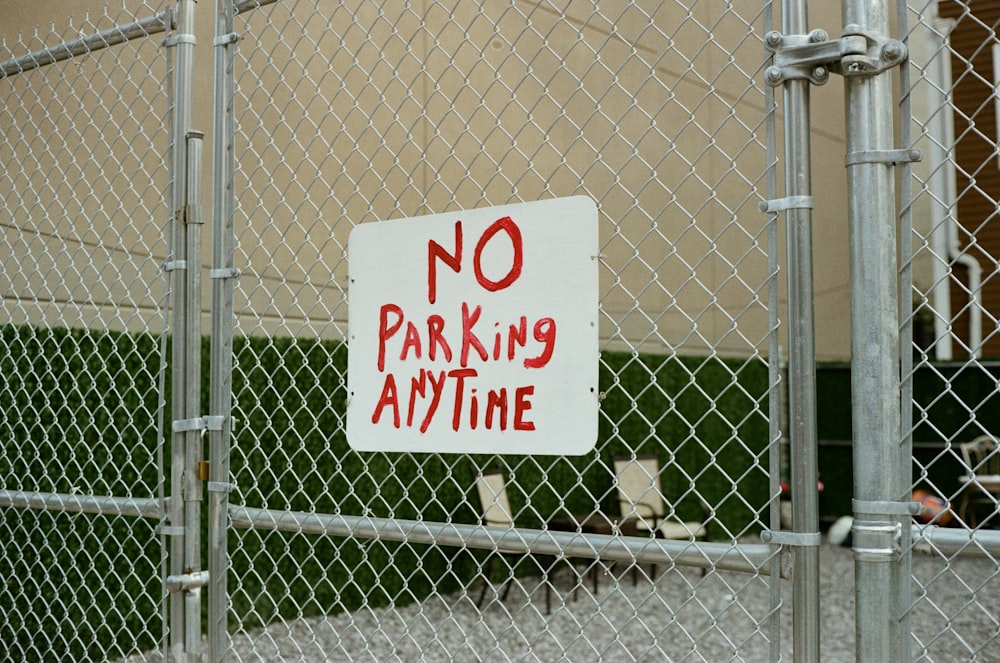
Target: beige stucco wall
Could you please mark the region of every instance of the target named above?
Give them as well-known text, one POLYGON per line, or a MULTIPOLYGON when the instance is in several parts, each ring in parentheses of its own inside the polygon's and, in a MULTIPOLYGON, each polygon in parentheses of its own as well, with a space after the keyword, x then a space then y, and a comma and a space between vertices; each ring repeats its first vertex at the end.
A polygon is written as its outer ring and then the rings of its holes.
MULTIPOLYGON (((236 299, 240 333, 339 336, 346 327, 346 237, 355 223, 586 192, 599 202, 602 226, 602 334, 608 346, 658 352, 749 354, 766 334, 766 223, 756 204, 766 193, 759 7, 749 0, 733 3, 734 13, 720 13, 720 2, 698 2, 690 12, 672 3, 641 2, 627 12, 620 3, 567 2, 561 14, 532 2, 462 3, 450 13, 431 2, 386 5, 319 0, 313 13, 282 3, 236 18, 241 39, 237 64, 237 263, 243 270, 236 299)), ((128 47, 92 70, 117 72, 96 80, 84 58, 0 82, 6 98, 26 99, 23 85, 63 81, 20 113, 47 131, 43 153, 75 153, 56 136, 58 127, 83 125, 80 152, 111 155, 96 172, 68 178, 76 192, 95 176, 123 199, 112 206, 79 194, 82 210, 61 211, 67 190, 50 191, 45 209, 17 211, 15 227, 47 218, 44 230, 56 247, 66 232, 110 246, 98 253, 52 248, 52 268, 22 270, 15 290, 28 299, 59 288, 55 281, 68 274, 78 292, 109 279, 103 262, 142 273, 105 287, 104 302, 133 298, 136 283, 146 290, 133 315, 115 318, 104 306, 68 316, 67 323, 133 328, 147 324, 162 282, 156 270, 165 255, 165 172, 156 166, 157 151, 140 151, 100 137, 142 126, 154 144, 165 149, 166 133, 152 121, 166 114, 165 97, 154 90, 166 66, 158 35, 150 45, 128 47), (101 108, 94 95, 114 101, 103 124, 91 113, 83 120, 54 102, 54 96, 71 94, 101 108), (135 93, 158 107, 140 114, 124 100, 135 93), (116 75, 142 78, 115 98, 116 75), (89 221, 109 206, 104 233, 94 230, 89 221), (152 253, 152 259, 115 261, 115 255, 152 253), (152 61, 150 75, 131 62, 152 61)), ((845 359, 849 353, 842 84, 836 79, 813 92, 817 349, 820 359, 845 359)), ((100 19, 102 2, 74 2, 74 29, 65 29, 65 3, 0 1, 7 55, 53 42, 48 37, 10 38, 55 20, 64 38, 109 27, 119 14, 100 19), (89 24, 78 18, 92 5, 89 24)), ((213 7, 200 3, 194 125, 211 139, 213 7)), ((818 2, 812 20, 835 36, 839 31, 839 8, 818 2)), ((35 323, 64 310, 55 305, 17 308, 35 323)), ((38 241, 17 243, 21 231, 5 228, 9 242, 24 254, 37 252, 38 241)), ((46 166, 32 176, 32 187, 45 190, 46 166)))

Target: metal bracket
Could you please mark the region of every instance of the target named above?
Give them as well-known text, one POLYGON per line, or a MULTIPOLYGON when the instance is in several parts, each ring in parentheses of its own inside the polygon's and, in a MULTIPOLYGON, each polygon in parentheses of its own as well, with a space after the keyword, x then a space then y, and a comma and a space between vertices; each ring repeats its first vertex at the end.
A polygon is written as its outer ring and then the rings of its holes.
POLYGON ((918 502, 874 501, 858 500, 854 499, 852 502, 852 509, 855 514, 892 515, 909 516, 920 514, 921 506, 918 502))
POLYGON ((902 63, 908 55, 906 46, 899 40, 891 39, 872 31, 866 30, 854 23, 845 27, 842 33, 842 40, 849 39, 863 38, 866 42, 867 48, 866 52, 846 54, 839 62, 829 68, 832 71, 846 77, 859 76, 871 76, 881 73, 902 63))
POLYGON ((221 431, 225 418, 224 416, 204 416, 191 419, 177 420, 172 422, 171 430, 175 433, 194 430, 205 431, 221 431))
POLYGON ((901 41, 887 38, 881 35, 852 24, 845 27, 839 39, 830 41, 824 30, 814 30, 807 35, 784 35, 776 31, 769 32, 764 39, 765 47, 774 53, 774 64, 765 70, 765 82, 774 88, 790 80, 807 80, 819 86, 828 81, 830 71, 846 77, 878 74, 899 64, 906 58, 907 49, 901 41))
POLYGON ((173 261, 168 261, 163 263, 162 268, 163 271, 168 272, 176 270, 185 270, 187 267, 187 262, 184 260, 175 260, 173 261))
POLYGON ((209 273, 209 278, 214 279, 221 279, 238 278, 241 274, 241 270, 236 268, 222 268, 218 269, 211 269, 209 273))
POLYGON ((814 200, 812 196, 794 196, 784 198, 765 201, 760 202, 758 206, 760 212, 765 213, 774 213, 794 209, 810 209, 814 208, 814 200))
POLYGON ((171 47, 180 44, 187 44, 196 45, 197 41, 195 35, 182 33, 171 36, 165 39, 161 42, 161 46, 166 47, 171 47))
POLYGON ((807 547, 815 547, 821 545, 821 534, 818 532, 813 532, 805 533, 799 532, 764 530, 760 535, 761 540, 765 543, 770 543, 780 545, 807 547))
POLYGON ((917 162, 922 160, 922 151, 918 149, 898 149, 896 150, 875 150, 851 152, 846 155, 845 166, 849 166, 866 163, 882 163, 892 165, 903 163, 908 163, 917 162))
POLYGON ((170 592, 177 592, 194 590, 207 586, 209 579, 209 571, 198 571, 191 573, 167 576, 165 580, 165 585, 170 592))
POLYGON ((225 46, 236 43, 240 40, 240 35, 234 31, 230 33, 224 34, 216 37, 213 41, 213 46, 225 46))

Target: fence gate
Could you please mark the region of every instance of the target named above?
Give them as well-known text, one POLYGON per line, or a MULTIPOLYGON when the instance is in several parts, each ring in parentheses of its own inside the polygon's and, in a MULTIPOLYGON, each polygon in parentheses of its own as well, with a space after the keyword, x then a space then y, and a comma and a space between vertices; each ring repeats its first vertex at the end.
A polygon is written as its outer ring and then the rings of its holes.
MULTIPOLYGON (((4 579, 1 586, 0 659, 7 661, 102 660, 167 645, 166 587, 179 584, 184 544, 197 555, 197 514, 185 530, 180 472, 168 483, 165 454, 183 447, 170 444, 163 427, 185 418, 185 384, 196 371, 200 340, 197 329, 187 324, 186 225, 191 222, 186 199, 187 143, 198 138, 186 134, 191 100, 190 39, 177 31, 188 18, 184 3, 155 13, 147 7, 89 14, 57 33, 21 33, 1 46, 0 77, 4 88, 2 158, 2 342, 0 346, 0 482, 4 579), (191 328, 193 346, 175 330, 191 328), (173 381, 166 378, 168 364, 173 366, 173 381), (175 415, 164 419, 168 402, 175 415)), ((200 613, 195 605, 189 644, 200 642, 200 613)), ((172 620, 171 638, 185 631, 181 620, 172 620)), ((175 591, 174 618, 185 597, 175 591)))
MULTIPOLYGON (((766 132, 771 90, 762 84, 761 8, 751 3, 603 2, 317 2, 242 2, 222 16, 217 32, 221 126, 233 125, 232 143, 218 143, 217 191, 233 192, 224 220, 233 237, 212 269, 240 277, 219 282, 220 303, 231 307, 234 332, 230 455, 211 468, 228 466, 230 533, 228 540, 228 616, 234 658, 404 660, 717 660, 779 657, 780 546, 759 539, 777 513, 776 370, 768 369, 776 322, 776 214, 762 214, 758 204, 768 196, 766 132), (596 448, 582 456, 497 456, 487 447, 473 455, 353 452, 345 438, 348 315, 366 315, 349 304, 348 234, 361 223, 466 210, 568 196, 587 196, 598 206, 600 233, 600 431, 596 448), (635 475, 641 485, 636 504, 622 503, 618 490, 635 475)), ((225 650, 222 616, 209 641, 225 650)))
MULTIPOLYGON (((1000 252, 991 223, 999 195, 995 79, 999 13, 988 0, 832 3, 683 0, 219 0, 212 10, 191 0, 165 4, 121 1, 122 10, 71 24, 61 33, 2 41, 3 249, 0 369, 0 532, 2 556, 0 661, 553 660, 659 661, 998 660, 997 397, 995 273, 1000 252), (355 451, 346 437, 350 316, 380 315, 349 299, 349 233, 362 224, 440 214, 462 221, 474 209, 586 196, 598 210, 598 355, 569 358, 597 371, 597 445, 583 455, 470 453, 355 451), (830 411, 850 410, 853 467, 825 462, 818 452, 830 411), (821 391, 816 360, 851 358, 851 393, 821 391), (847 515, 848 546, 823 543, 820 525, 847 515)), ((456 428, 532 417, 529 391, 507 400, 463 373, 467 409, 440 388, 453 352, 439 318, 392 321, 383 309, 379 340, 422 370, 382 393, 383 426, 445 401, 456 428)), ((553 321, 493 321, 471 303, 459 318, 462 369, 533 343, 561 353, 553 321)), ((460 225, 443 249, 392 241, 365 274, 389 273, 407 250, 438 257, 442 275, 461 272, 460 225)))

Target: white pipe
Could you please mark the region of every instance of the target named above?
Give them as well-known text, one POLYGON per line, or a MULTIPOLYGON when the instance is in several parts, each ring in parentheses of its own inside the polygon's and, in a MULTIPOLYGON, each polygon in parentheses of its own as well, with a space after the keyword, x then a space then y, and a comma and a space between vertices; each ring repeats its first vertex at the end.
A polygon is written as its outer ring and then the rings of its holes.
POLYGON ((931 249, 935 257, 932 263, 931 305, 935 312, 935 354, 938 360, 949 360, 953 358, 952 310, 949 274, 952 270, 947 266, 954 262, 967 268, 970 294, 969 325, 969 346, 973 356, 980 357, 982 352, 982 269, 975 257, 961 249, 958 234, 954 125, 953 101, 950 94, 953 84, 948 43, 948 37, 955 23, 952 19, 935 18, 929 22, 929 44, 931 51, 927 66, 929 114, 933 115, 928 124, 932 138, 928 151, 931 172, 928 184, 931 195, 931 249), (944 261, 936 256, 945 256, 944 261))

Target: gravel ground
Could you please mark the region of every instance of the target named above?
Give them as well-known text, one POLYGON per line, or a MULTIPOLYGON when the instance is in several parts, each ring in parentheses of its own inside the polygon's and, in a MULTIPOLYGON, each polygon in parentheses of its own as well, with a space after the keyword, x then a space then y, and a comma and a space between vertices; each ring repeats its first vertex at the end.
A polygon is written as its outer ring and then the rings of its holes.
MULTIPOLYGON (((480 587, 397 609, 385 609, 274 624, 264 629, 233 635, 233 660, 242 662, 393 661, 671 661, 770 661, 770 641, 766 635, 771 590, 764 580, 737 573, 717 572, 703 576, 695 569, 673 569, 659 573, 655 583, 640 574, 636 585, 629 570, 600 567, 598 593, 593 592, 593 575, 580 584, 568 568, 553 575, 552 613, 545 614, 544 586, 536 577, 516 581, 505 601, 489 592, 481 611, 474 606, 480 587)), ((961 559, 951 562, 920 555, 914 557, 914 595, 917 599, 911 618, 916 636, 911 652, 913 660, 951 663, 962 661, 1000 662, 1000 580, 996 563, 987 559, 961 559)), ((825 544, 821 548, 821 577, 822 660, 829 662, 855 661, 853 556, 849 549, 825 544)), ((792 660, 791 621, 791 582, 782 580, 781 651, 785 660, 792 660)), ((129 658, 129 663, 160 660, 155 656, 129 658)))

